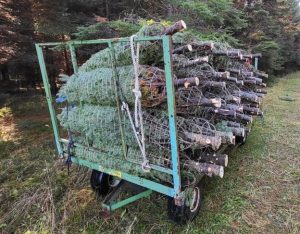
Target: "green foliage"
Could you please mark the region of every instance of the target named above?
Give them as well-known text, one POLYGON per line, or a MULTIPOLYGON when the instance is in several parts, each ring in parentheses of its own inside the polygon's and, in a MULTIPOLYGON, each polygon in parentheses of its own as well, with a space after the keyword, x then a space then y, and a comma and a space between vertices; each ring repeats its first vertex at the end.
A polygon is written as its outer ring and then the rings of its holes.
POLYGON ((4 118, 6 116, 11 114, 11 109, 7 107, 2 107, 4 108, 0 108, 0 118, 4 118))
POLYGON ((272 70, 276 73, 286 71, 292 69, 289 67, 295 67, 300 61, 297 55, 299 52, 299 43, 297 43, 297 35, 300 36, 300 28, 299 13, 300 11, 299 4, 292 0, 286 0, 288 1, 279 2, 271 7, 267 5, 260 5, 260 11, 267 12, 267 17, 258 19, 256 15, 254 19, 256 22, 261 21, 263 26, 260 26, 261 31, 264 32, 265 37, 257 42, 259 48, 264 49, 264 54, 266 58, 262 62, 266 64, 266 70, 272 70), (272 43, 268 41, 273 41, 272 43))
MULTIPOLYGON (((75 0, 61 1, 57 0, 47 1, 14 0, 1 2, 0 18, 2 19, 0 23, 1 30, 0 35, 1 41, 4 46, 0 48, 0 70, 7 81, 10 77, 19 76, 26 81, 26 85, 35 87, 40 81, 33 42, 62 41, 73 39, 88 39, 103 38, 126 37, 138 31, 140 25, 148 25, 155 21, 159 21, 165 25, 178 20, 183 19, 187 23, 188 29, 194 32, 203 40, 211 40, 229 43, 233 48, 242 46, 247 50, 251 51, 266 41, 274 41, 279 45, 278 53, 265 51, 260 64, 261 68, 275 74, 296 70, 300 68, 300 9, 298 0, 270 1, 250 1, 255 4, 251 6, 245 6, 245 0, 234 1, 230 0, 189 0, 185 1, 175 0, 131 1, 127 0, 115 1, 75 0), (266 61, 272 56, 276 61, 280 61, 281 65, 275 64, 266 61)), ((60 53, 48 52, 45 57, 51 71, 49 77, 54 91, 59 69, 70 74, 70 65, 67 61, 66 51, 64 56, 60 53)), ((78 61, 85 60, 91 53, 91 49, 80 47, 78 54, 83 55, 78 61)), ((18 88, 17 84, 12 82, 8 85, 18 88)))
MULTIPOLYGON (((185 1, 171 0, 171 2, 180 7, 190 12, 194 13, 191 17, 196 16, 196 19, 199 19, 204 26, 211 28, 217 28, 225 26, 228 30, 233 31, 239 30, 247 26, 247 22, 243 19, 243 15, 241 11, 235 8, 234 7, 232 1, 222 0, 200 1, 193 0, 185 1)), ((197 22, 194 23, 197 25, 197 22)))
POLYGON ((278 42, 277 44, 276 42, 271 40, 272 41, 263 41, 255 47, 257 51, 259 51, 266 52, 270 50, 278 50, 279 48, 278 42))
POLYGON ((284 62, 283 58, 280 54, 280 50, 279 52, 280 47, 278 43, 274 41, 270 40, 271 41, 263 41, 261 42, 256 46, 254 48, 255 53, 260 51, 263 54, 264 58, 259 65, 263 68, 270 74, 274 74, 274 72, 282 70, 282 66, 284 62))
POLYGON ((115 20, 117 21, 103 22, 98 23, 88 26, 81 26, 77 28, 77 32, 74 33, 75 38, 81 40, 87 39, 104 38, 122 37, 126 37, 131 35, 137 32, 140 28, 140 26, 135 24, 125 22, 120 20, 115 20))
POLYGON ((238 47, 242 46, 238 39, 234 38, 231 34, 227 33, 222 33, 214 32, 206 33, 193 29, 189 29, 182 32, 176 33, 173 37, 173 43, 177 44, 183 44, 197 40, 198 41, 214 41, 215 44, 223 44, 223 46, 232 47, 238 47))
POLYGON ((243 46, 246 50, 263 53, 263 58, 259 61, 260 69, 264 70, 271 74, 277 74, 284 71, 300 68, 300 45, 299 41, 300 35, 300 13, 299 2, 295 0, 280 1, 261 4, 257 3, 249 7, 244 7, 244 1, 227 1, 223 0, 219 1, 215 0, 209 1, 202 0, 198 1, 192 0, 185 1, 169 0, 168 2, 174 5, 176 9, 177 16, 187 21, 190 30, 196 35, 203 40, 210 40, 229 43, 233 47, 243 46))
POLYGON ((208 23, 221 24, 225 21, 224 20, 223 14, 228 10, 229 6, 229 5, 228 1, 223 0, 219 1, 215 0, 209 1, 194 1, 188 0, 190 1, 174 1, 178 6, 191 10, 198 14, 202 19, 204 21, 208 23), (220 16, 217 15, 220 14, 220 16))

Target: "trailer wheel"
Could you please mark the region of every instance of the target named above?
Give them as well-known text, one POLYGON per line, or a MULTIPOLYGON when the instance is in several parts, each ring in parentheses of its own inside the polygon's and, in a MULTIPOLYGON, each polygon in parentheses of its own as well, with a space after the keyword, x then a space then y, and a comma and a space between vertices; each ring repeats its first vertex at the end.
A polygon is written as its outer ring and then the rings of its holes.
POLYGON ((191 221, 196 217, 200 210, 202 205, 203 195, 203 187, 201 182, 195 186, 191 188, 189 188, 185 191, 186 195, 186 197, 182 206, 176 206, 174 198, 170 197, 168 199, 168 212, 169 218, 179 224, 185 224, 189 221, 191 221))
POLYGON ((102 196, 106 195, 110 192, 111 188, 113 188, 117 186, 119 183, 121 181, 112 176, 108 174, 96 170, 92 170, 90 181, 92 189, 96 192, 97 195, 102 196))

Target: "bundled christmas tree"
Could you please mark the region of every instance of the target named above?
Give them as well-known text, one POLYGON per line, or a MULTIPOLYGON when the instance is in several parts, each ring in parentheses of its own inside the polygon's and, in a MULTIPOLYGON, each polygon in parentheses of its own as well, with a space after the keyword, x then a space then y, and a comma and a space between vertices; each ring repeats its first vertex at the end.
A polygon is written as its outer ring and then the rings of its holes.
MULTIPOLYGON (((167 105, 166 83, 162 45, 161 41, 144 41, 136 43, 133 36, 130 42, 115 42, 113 48, 104 49, 95 54, 79 68, 79 72, 69 77, 63 76, 65 83, 61 88, 57 96, 67 98, 68 104, 58 116, 61 125, 68 130, 71 139, 82 145, 74 149, 75 155, 103 165, 138 175, 155 178, 167 182, 171 182, 170 176, 162 175, 155 170, 145 170, 138 166, 146 162, 149 169, 154 165, 172 168, 170 152, 170 138, 167 105), (100 156, 97 152, 102 152, 100 156)), ((262 55, 252 54, 242 50, 232 48, 228 45, 215 42, 202 41, 182 31, 187 27, 182 20, 170 26, 157 23, 142 27, 136 36, 150 36, 169 35, 173 40, 172 57, 173 81, 175 89, 176 123, 181 164, 183 174, 203 173, 209 175, 223 176, 224 167, 228 164, 228 156, 218 152, 221 148, 243 142, 250 130, 249 123, 253 121, 253 116, 260 116, 264 113, 258 108, 266 92, 264 80, 268 75, 256 70, 251 64, 252 59, 262 55)))

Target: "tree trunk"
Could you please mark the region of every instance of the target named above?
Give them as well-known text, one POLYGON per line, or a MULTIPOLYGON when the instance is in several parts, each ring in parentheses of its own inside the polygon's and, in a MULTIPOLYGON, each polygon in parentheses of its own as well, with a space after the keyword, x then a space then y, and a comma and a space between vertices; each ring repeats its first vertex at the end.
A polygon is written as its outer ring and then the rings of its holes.
POLYGON ((183 78, 175 80, 174 82, 176 86, 180 87, 184 86, 183 87, 187 88, 191 86, 198 86, 199 84, 199 78, 197 77, 192 77, 188 78, 183 78))
POLYGON ((256 76, 263 78, 268 78, 268 74, 255 71, 256 72, 254 72, 256 76))
POLYGON ((65 47, 63 51, 65 62, 65 64, 66 74, 71 75, 72 73, 69 65, 67 51, 65 47))
POLYGON ((224 169, 223 166, 221 166, 213 164, 205 163, 201 163, 190 160, 188 160, 185 165, 190 169, 193 169, 200 173, 207 174, 205 175, 212 176, 218 176, 222 178, 223 178, 224 173, 224 169))
POLYGON ((8 67, 7 64, 5 64, 1 66, 1 69, 2 81, 6 82, 4 81, 9 81, 8 67))
POLYGON ((105 14, 107 19, 109 19, 110 14, 109 13, 109 1, 107 0, 105 0, 105 12, 106 10, 105 14))
POLYGON ((222 139, 221 138, 220 136, 208 136, 206 135, 189 132, 184 132, 182 137, 188 140, 189 141, 194 142, 200 145, 205 147, 206 146, 211 146, 213 150, 216 150, 220 148, 222 139))
POLYGON ((252 122, 253 120, 252 116, 244 114, 236 113, 236 118, 243 122, 247 124, 252 122))
POLYGON ((207 52, 211 51, 214 47, 214 43, 210 42, 197 43, 195 42, 193 43, 191 43, 193 49, 197 51, 198 52, 207 52))
POLYGON ((218 131, 218 133, 217 134, 221 137, 221 141, 224 145, 225 144, 235 145, 236 141, 235 143, 235 137, 232 132, 228 132, 218 131))
POLYGON ((48 76, 52 94, 56 94, 58 91, 58 89, 56 81, 56 76, 54 70, 54 61, 53 56, 54 56, 52 51, 47 48, 46 47, 46 52, 48 56, 48 61, 49 67, 47 71, 48 71, 48 76))
POLYGON ((229 101, 233 102, 237 104, 241 104, 241 98, 237 96, 232 95, 228 95, 226 98, 228 102, 229 101))
POLYGON ((239 128, 241 127, 241 124, 236 122, 230 121, 224 121, 224 122, 228 127, 232 127, 239 128))
POLYGON ((225 82, 211 81, 200 81, 200 84, 204 86, 213 87, 222 88, 226 88, 226 84, 225 82))
POLYGON ((224 109, 233 110, 233 111, 243 113, 243 107, 242 105, 230 104, 226 104, 225 106, 224 104, 224 109))
POLYGON ((193 50, 191 45, 189 44, 182 46, 177 48, 173 50, 173 54, 182 54, 186 52, 191 52, 193 50))
POLYGON ((199 161, 202 162, 215 164, 220 166, 224 166, 227 167, 228 163, 228 155, 224 154, 220 154, 212 153, 214 154, 206 153, 202 153, 199 157, 199 161))
POLYGON ((186 29, 186 23, 182 20, 179 21, 172 25, 166 28, 164 32, 163 31, 162 35, 171 35, 175 34, 175 33, 183 30, 186 29))

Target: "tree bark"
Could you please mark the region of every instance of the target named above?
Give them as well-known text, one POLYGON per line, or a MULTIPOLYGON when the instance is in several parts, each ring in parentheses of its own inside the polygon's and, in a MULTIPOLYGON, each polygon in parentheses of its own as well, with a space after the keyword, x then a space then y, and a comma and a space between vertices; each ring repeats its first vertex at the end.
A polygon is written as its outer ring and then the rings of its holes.
POLYGON ((240 50, 228 50, 228 56, 231 57, 240 58, 241 56, 242 55, 240 50))
POLYGON ((69 65, 69 61, 67 51, 65 47, 64 47, 63 51, 65 63, 66 74, 71 75, 72 73, 69 65))
POLYGON ((241 104, 241 98, 237 96, 232 95, 228 95, 226 98, 228 102, 229 101, 233 102, 237 104, 241 104))
POLYGON ((191 52, 193 49, 191 45, 189 44, 182 46, 177 48, 173 50, 173 54, 181 54, 187 52, 191 52))
POLYGON ((225 88, 226 86, 226 82, 209 81, 208 81, 200 81, 200 84, 204 86, 214 87, 221 88, 225 88))
POLYGON ((243 137, 244 139, 245 135, 245 129, 240 127, 239 128, 233 127, 228 127, 235 137, 236 136, 243 137))
POLYGON ((227 72, 215 72, 214 76, 215 78, 227 80, 230 76, 230 73, 226 71, 227 72))
POLYGON ((181 20, 177 22, 171 26, 167 27, 163 33, 161 34, 166 35, 172 35, 176 33, 185 29, 186 29, 186 23, 182 20, 181 20))
MULTIPOLYGON (((177 87, 183 87, 187 88, 191 86, 198 86, 199 84, 199 78, 197 77, 192 77, 188 78, 182 78, 174 80, 174 85, 177 87)), ((151 82, 149 85, 152 87, 162 87, 166 86, 166 83, 164 82, 151 82)))
POLYGON ((243 71, 242 74, 243 76, 250 77, 254 75, 254 73, 253 72, 243 71))
POLYGON ((256 89, 256 91, 254 92, 258 93, 267 94, 267 90, 263 89, 256 89))
POLYGON ((56 94, 58 91, 58 89, 56 81, 56 77, 53 67, 54 69, 54 60, 53 56, 54 56, 52 51, 47 48, 46 47, 46 51, 50 67, 50 69, 48 69, 48 73, 49 81, 51 88, 51 92, 52 94, 56 94))
POLYGON ((224 154, 218 154, 214 153, 212 154, 206 153, 202 153, 198 158, 200 162, 215 164, 221 166, 227 167, 228 163, 228 155, 224 154))
POLYGON ((226 50, 221 51, 223 50, 216 50, 215 52, 214 50, 212 54, 216 56, 228 56, 228 51, 226 50))
POLYGON ((252 107, 245 105, 243 105, 244 110, 245 112, 250 114, 253 115, 262 116, 263 114, 262 110, 261 112, 259 108, 252 107))
POLYGON ((210 99, 203 97, 197 97, 193 98, 189 98, 184 105, 180 105, 185 107, 192 106, 200 106, 211 107, 220 108, 221 106, 221 98, 214 98, 210 99))
POLYGON ((241 98, 246 100, 252 102, 259 104, 260 104, 261 100, 256 94, 242 91, 238 91, 234 93, 236 94, 234 95, 237 95, 241 97, 241 98))
POLYGON ((192 46, 195 51, 199 52, 203 52, 210 51, 214 48, 214 44, 213 42, 209 42, 197 43, 193 42, 195 43, 191 43, 192 46))
POLYGON ((262 56, 262 54, 260 53, 255 53, 257 54, 252 54, 252 57, 255 58, 261 58, 262 56))
POLYGON ((238 69, 228 69, 229 72, 233 74, 240 75, 241 73, 242 72, 238 69))
POLYGON ((252 77, 247 78, 249 79, 257 81, 256 82, 256 84, 262 84, 263 82, 264 81, 260 78, 251 76, 252 77))
POLYGON ((105 14, 107 19, 109 19, 110 16, 109 11, 109 1, 107 0, 105 0, 105 14))
POLYGON ((207 63, 208 61, 208 57, 206 56, 204 57, 199 57, 192 60, 188 60, 188 59, 184 62, 186 63, 180 64, 181 69, 182 68, 188 67, 200 64, 207 63))
POLYGON ((237 113, 236 116, 236 118, 241 120, 243 122, 247 124, 252 122, 253 120, 252 116, 244 114, 237 113))
POLYGON ((223 166, 221 166, 213 164, 205 163, 201 163, 190 160, 188 160, 185 165, 190 169, 193 169, 200 173, 206 174, 207 175, 211 177, 212 176, 218 176, 221 178, 223 178, 224 174, 224 170, 223 166))
POLYGON ((239 128, 241 127, 241 124, 236 122, 230 121, 225 121, 225 122, 228 127, 232 127, 239 128))
POLYGON ((175 80, 175 82, 174 82, 176 86, 180 87, 185 86, 183 87, 187 88, 191 86, 198 86, 199 84, 199 78, 197 77, 191 77, 189 78, 183 78, 175 80))
POLYGON ((221 106, 221 102, 223 101, 219 98, 214 98, 210 99, 203 97, 202 97, 200 101, 200 102, 202 106, 206 106, 220 108, 221 106))
POLYGON ((205 147, 210 146, 211 146, 214 151, 220 148, 222 141, 221 137, 219 136, 209 136, 201 134, 199 134, 191 132, 183 132, 184 136, 183 137, 189 141, 195 142, 195 143, 205 147))
POLYGON ((231 110, 238 112, 243 113, 243 106, 241 105, 231 104, 227 104, 223 107, 226 109, 231 110))
POLYGON ((228 132, 218 131, 218 135, 221 136, 221 140, 222 138, 221 142, 224 144, 236 145, 235 144, 235 137, 232 132, 228 132))
POLYGON ((222 109, 216 109, 214 110, 209 110, 210 112, 218 114, 222 116, 227 116, 235 118, 236 116, 236 112, 232 110, 222 109))
POLYGON ((259 77, 264 78, 268 78, 268 74, 255 71, 254 74, 259 77))
POLYGON ((239 85, 243 86, 244 85, 244 81, 242 80, 238 80, 237 79, 236 84, 239 85))
POLYGON ((249 79, 245 79, 244 81, 243 79, 244 84, 245 84, 248 85, 246 84, 251 85, 256 85, 256 81, 254 80, 249 79))
POLYGON ((230 81, 237 83, 237 81, 238 81, 236 77, 228 77, 227 80, 230 81))
POLYGON ((9 77, 8 68, 7 64, 3 64, 2 66, 1 64, 1 69, 2 81, 6 82, 9 81, 9 77))

